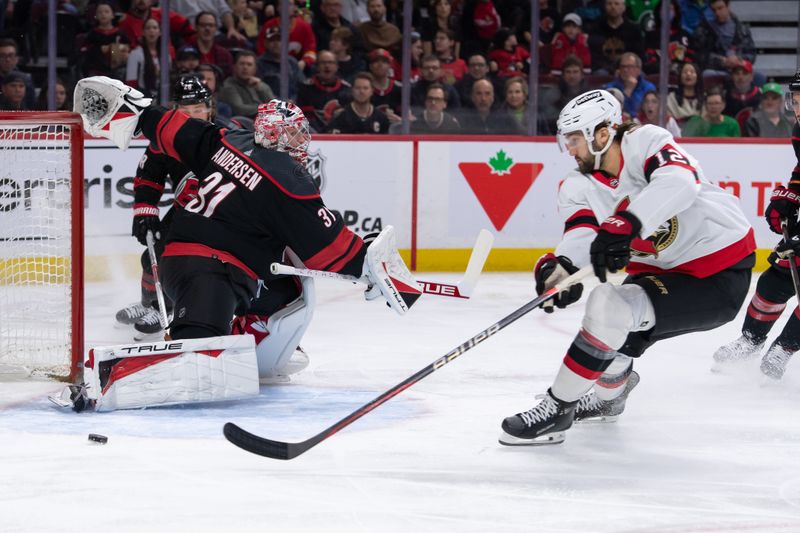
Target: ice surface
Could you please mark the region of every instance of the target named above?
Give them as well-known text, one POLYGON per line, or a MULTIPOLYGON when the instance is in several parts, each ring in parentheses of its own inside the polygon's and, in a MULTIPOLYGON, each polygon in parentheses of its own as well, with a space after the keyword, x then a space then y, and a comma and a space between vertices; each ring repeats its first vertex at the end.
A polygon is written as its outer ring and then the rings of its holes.
MULTIPOLYGON (((0 383, 0 531, 219 532, 235 531, 396 532, 603 532, 646 533, 723 532, 800 532, 800 362, 793 360, 780 387, 761 387, 756 360, 730 374, 711 374, 712 351, 738 335, 742 317, 716 331, 689 335, 657 344, 635 365, 642 378, 617 424, 574 426, 561 446, 510 449, 496 443, 502 418, 533 406, 535 394, 546 390, 580 322, 582 303, 551 315, 535 311, 299 458, 285 463, 248 454, 226 442, 220 429, 227 420, 272 439, 307 439, 531 299, 534 285, 529 274, 484 274, 471 301, 426 296, 403 318, 376 302, 364 302, 357 286, 328 280, 318 281, 319 305, 303 343, 312 365, 289 385, 264 386, 259 400, 100 414, 63 412, 52 407, 44 396, 61 385, 37 382, 0 383), (108 445, 90 445, 86 438, 90 432, 109 436, 108 445)), ((113 328, 115 311, 138 297, 137 281, 87 285, 87 341, 92 346, 130 341, 132 331, 113 328)), ((456 275, 431 275, 425 279, 453 281, 456 275)))

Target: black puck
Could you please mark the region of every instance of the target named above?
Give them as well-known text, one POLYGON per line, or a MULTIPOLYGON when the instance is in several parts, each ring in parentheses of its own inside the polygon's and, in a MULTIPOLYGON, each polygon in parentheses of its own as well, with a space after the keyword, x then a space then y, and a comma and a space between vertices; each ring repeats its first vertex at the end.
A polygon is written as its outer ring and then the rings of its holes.
POLYGON ((103 435, 91 433, 88 436, 88 440, 92 443, 102 444, 106 444, 108 441, 108 437, 103 435))

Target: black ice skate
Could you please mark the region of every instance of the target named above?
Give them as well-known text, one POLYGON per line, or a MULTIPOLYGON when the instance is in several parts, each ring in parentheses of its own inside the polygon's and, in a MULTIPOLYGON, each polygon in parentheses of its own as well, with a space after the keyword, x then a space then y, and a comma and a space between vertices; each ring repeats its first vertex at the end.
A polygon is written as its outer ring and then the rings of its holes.
POLYGON ((737 339, 719 348, 714 354, 714 362, 712 366, 712 371, 718 372, 724 370, 726 367, 752 359, 759 355, 764 345, 764 340, 759 343, 755 342, 747 335, 742 335, 737 339))
POLYGON ((501 444, 511 446, 534 445, 548 445, 562 443, 565 437, 564 432, 571 427, 574 418, 577 401, 573 402, 564 402, 554 397, 549 389, 547 393, 538 404, 529 410, 507 418, 502 423, 503 432, 499 438, 501 444))
POLYGON ((129 305, 118 311, 115 316, 117 323, 124 325, 133 325, 147 314, 150 308, 145 306, 140 302, 136 302, 129 305))
POLYGON ((163 329, 160 322, 159 311, 149 308, 147 313, 134 324, 135 333, 134 334, 134 340, 138 341, 147 340, 152 340, 163 336, 163 329))
POLYGON ((640 379, 637 372, 632 371, 628 378, 623 391, 618 397, 612 400, 603 400, 599 399, 593 389, 579 399, 576 408, 574 421, 583 423, 600 422, 613 422, 617 420, 618 416, 624 412, 626 400, 629 394, 637 385, 640 379))
POLYGON ((778 380, 782 379, 784 373, 787 365, 794 352, 789 350, 775 342, 763 357, 760 367, 762 373, 773 380, 778 380))

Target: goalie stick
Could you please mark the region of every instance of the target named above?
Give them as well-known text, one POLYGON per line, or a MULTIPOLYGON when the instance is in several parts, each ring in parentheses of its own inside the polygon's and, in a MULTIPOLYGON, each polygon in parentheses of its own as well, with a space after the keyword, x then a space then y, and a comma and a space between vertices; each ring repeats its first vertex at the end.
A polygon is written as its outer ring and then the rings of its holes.
POLYGON ((151 271, 153 278, 156 291, 159 308, 159 319, 162 329, 166 330, 169 324, 163 292, 160 280, 159 271, 155 249, 154 237, 152 231, 148 230, 146 234, 146 240, 148 252, 151 263, 151 271))
MULTIPOLYGON (((471 296, 493 245, 494 237, 491 232, 484 229, 479 234, 471 253, 466 270, 461 279, 455 284, 418 280, 417 281, 423 288, 423 292, 427 294, 467 299, 471 296)), ((279 275, 294 275, 308 277, 324 278, 361 283, 367 283, 361 278, 326 271, 298 268, 279 263, 272 263, 270 269, 272 274, 279 275)))
POLYGON ((230 422, 224 425, 223 432, 226 439, 235 445, 251 453, 275 459, 289 460, 295 458, 343 429, 395 396, 444 366, 553 297, 561 291, 579 281, 593 272, 591 265, 581 269, 532 300, 455 348, 432 363, 354 411, 328 428, 304 441, 298 442, 286 442, 273 440, 261 437, 249 432, 230 422))

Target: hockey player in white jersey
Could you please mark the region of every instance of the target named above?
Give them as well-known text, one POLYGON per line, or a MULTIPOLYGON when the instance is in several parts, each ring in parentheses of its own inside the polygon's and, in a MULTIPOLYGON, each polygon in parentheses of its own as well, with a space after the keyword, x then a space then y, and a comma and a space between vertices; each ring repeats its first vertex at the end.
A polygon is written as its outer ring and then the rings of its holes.
MULTIPOLYGON (((714 370, 722 370, 731 364, 748 360, 760 355, 772 327, 787 307, 787 303, 796 294, 791 276, 789 261, 800 262, 800 249, 798 215, 800 208, 800 69, 788 83, 786 95, 786 108, 794 113, 798 121, 794 126, 791 138, 796 158, 796 165, 792 170, 786 187, 782 186, 773 191, 765 216, 770 229, 776 233, 783 234, 782 223, 786 221, 791 239, 789 243, 780 242, 776 252, 769 256, 770 267, 759 276, 755 292, 748 306, 740 337, 721 347, 714 353, 714 370), (791 250, 791 255, 782 253, 791 250)), ((763 356, 760 367, 762 374, 771 379, 780 381, 792 356, 800 349, 800 309, 789 305, 789 310, 793 311, 780 333, 763 356)))
MULTIPOLYGON (((753 232, 735 197, 707 181, 697 161, 676 143, 669 131, 656 126, 622 123, 618 100, 604 90, 594 90, 576 97, 563 108, 558 119, 558 140, 580 167, 568 175, 559 189, 559 211, 565 222, 564 236, 554 252, 541 258, 535 269, 538 292, 544 292, 579 268, 591 264, 601 284, 590 293, 581 327, 567 352, 551 387, 536 406, 503 420, 500 442, 507 445, 555 444, 564 440, 564 433, 576 419, 621 412, 623 398, 639 378, 632 370, 632 361, 656 341, 691 332, 713 329, 734 319, 748 292, 756 245, 753 232), (627 269, 628 276, 620 287, 606 282, 607 273, 627 269)), ((581 289, 575 286, 558 294, 555 305, 562 308, 580 298, 581 289)))

